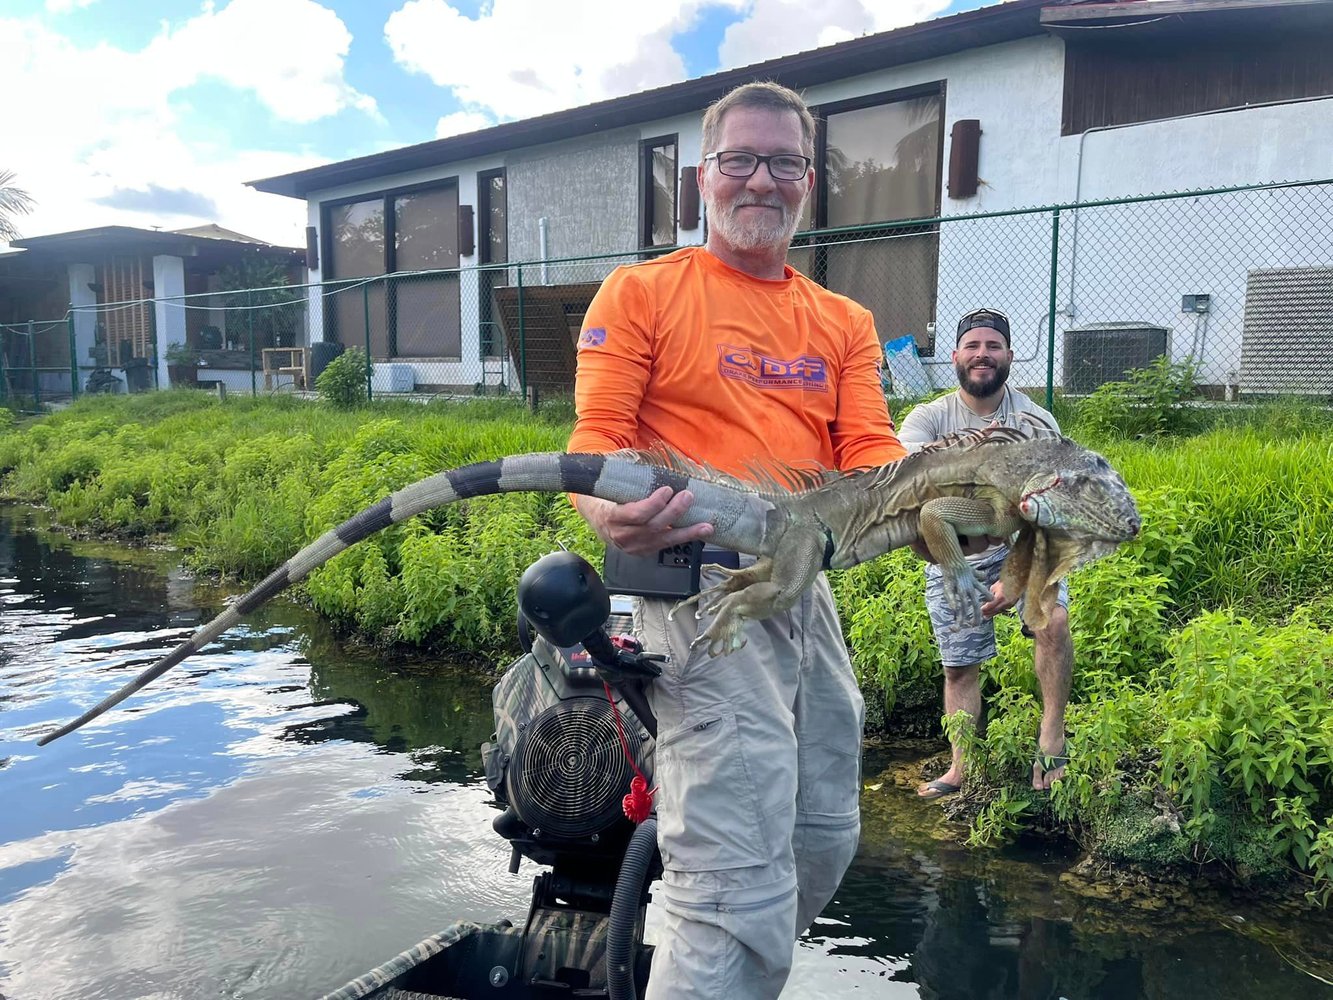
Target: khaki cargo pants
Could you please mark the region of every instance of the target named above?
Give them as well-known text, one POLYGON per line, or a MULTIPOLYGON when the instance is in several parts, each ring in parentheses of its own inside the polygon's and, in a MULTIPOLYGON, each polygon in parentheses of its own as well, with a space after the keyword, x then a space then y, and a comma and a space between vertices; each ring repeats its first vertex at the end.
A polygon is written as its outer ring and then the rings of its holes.
MULTIPOLYGON (((666 911, 665 933, 655 952, 646 1000, 721 998, 747 1000, 778 997, 788 976, 795 941, 831 898, 856 851, 860 826, 858 799, 864 708, 846 651, 829 585, 822 575, 796 606, 767 620, 750 623, 744 649, 717 659, 690 645, 711 619, 696 620, 692 607, 667 620, 673 601, 635 600, 635 625, 646 650, 672 654, 661 675, 647 690, 659 726, 655 765, 659 843, 665 871, 658 894, 666 911)), ((721 579, 717 567, 703 566, 703 587, 721 579)))

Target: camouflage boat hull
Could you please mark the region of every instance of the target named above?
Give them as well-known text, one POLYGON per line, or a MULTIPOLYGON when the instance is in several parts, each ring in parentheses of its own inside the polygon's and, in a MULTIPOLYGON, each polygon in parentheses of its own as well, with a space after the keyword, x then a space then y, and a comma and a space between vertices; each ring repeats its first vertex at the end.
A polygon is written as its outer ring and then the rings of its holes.
MULTIPOLYGON (((605 947, 606 922, 603 915, 576 911, 555 914, 548 911, 540 915, 545 926, 528 931, 505 922, 496 924, 459 921, 329 994, 320 1000, 466 1000, 483 997, 492 1000, 525 1000, 572 994, 574 989, 594 991, 606 988, 605 947), (518 967, 529 970, 523 977, 512 975, 518 967)), ((640 944, 634 961, 636 992, 642 997, 647 981, 653 947, 640 944)))

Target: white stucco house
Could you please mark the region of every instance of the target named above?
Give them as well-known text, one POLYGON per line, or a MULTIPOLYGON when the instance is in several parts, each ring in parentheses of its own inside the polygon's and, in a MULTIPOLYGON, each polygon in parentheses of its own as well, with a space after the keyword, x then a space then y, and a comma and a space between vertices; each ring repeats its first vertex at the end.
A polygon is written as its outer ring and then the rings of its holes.
POLYGON ((800 90, 822 120, 815 158, 819 180, 795 266, 872 307, 883 340, 911 334, 937 385, 949 384, 949 332, 961 311, 983 304, 1004 309, 1013 320, 1018 385, 1046 385, 1103 379, 1155 353, 1193 359, 1217 391, 1293 389, 1333 394, 1333 362, 1310 371, 1301 338, 1333 317, 1333 185, 1313 184, 1098 207, 1108 199, 1333 179, 1333 0, 1014 0, 580 108, 252 182, 257 189, 307 201, 311 281, 310 338, 369 344, 387 389, 398 373, 418 389, 514 379, 514 367, 541 368, 554 383, 568 376, 573 351, 541 323, 574 329, 595 283, 618 263, 703 240, 705 229, 692 174, 701 157, 700 115, 707 104, 744 80, 771 79, 800 90), (1088 343, 1127 347, 1124 359, 1075 356, 1088 343), (522 319, 529 339, 516 349, 512 328, 522 319), (879 233, 818 234, 869 224, 879 233))

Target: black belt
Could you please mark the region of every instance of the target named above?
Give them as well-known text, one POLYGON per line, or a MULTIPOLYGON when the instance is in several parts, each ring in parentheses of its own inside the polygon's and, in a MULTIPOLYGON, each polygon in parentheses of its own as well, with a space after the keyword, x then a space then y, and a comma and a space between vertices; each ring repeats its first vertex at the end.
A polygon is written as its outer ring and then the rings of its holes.
POLYGON ((715 564, 726 568, 735 569, 740 569, 740 553, 733 550, 724 549, 705 545, 702 550, 700 561, 701 565, 715 564))

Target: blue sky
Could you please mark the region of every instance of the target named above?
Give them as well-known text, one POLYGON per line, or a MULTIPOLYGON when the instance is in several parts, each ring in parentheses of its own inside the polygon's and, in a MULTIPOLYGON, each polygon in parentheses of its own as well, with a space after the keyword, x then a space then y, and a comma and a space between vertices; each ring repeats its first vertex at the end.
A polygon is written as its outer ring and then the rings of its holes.
POLYGON ((303 203, 252 191, 244 181, 429 140, 654 87, 984 5, 991 0, 375 0, 0 0, 0 91, 10 96, 0 169, 10 169, 38 204, 31 214, 16 220, 23 235, 35 236, 105 225, 177 228, 210 221, 276 243, 302 245, 303 203))

